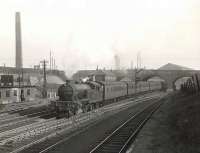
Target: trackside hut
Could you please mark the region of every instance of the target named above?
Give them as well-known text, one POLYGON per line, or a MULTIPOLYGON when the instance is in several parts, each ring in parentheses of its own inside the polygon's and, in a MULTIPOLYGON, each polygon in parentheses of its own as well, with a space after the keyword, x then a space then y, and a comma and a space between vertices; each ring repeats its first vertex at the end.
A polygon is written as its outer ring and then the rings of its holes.
POLYGON ((0 75, 0 103, 2 104, 15 102, 28 101, 34 100, 35 96, 35 93, 37 92, 37 88, 36 90, 35 86, 32 86, 30 83, 30 81, 28 77, 26 76, 25 75, 22 83, 16 75, 0 75))

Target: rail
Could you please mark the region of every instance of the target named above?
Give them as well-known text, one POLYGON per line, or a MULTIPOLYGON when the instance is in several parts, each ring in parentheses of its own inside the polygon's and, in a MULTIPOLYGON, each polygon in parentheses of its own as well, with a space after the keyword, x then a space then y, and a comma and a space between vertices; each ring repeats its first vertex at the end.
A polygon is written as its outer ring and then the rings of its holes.
POLYGON ((132 142, 132 141, 136 136, 137 134, 141 129, 145 123, 150 117, 153 113, 153 112, 157 110, 161 104, 160 102, 156 102, 146 107, 141 111, 136 114, 129 119, 123 124, 117 128, 114 132, 109 135, 102 141, 92 150, 91 149, 90 153, 125 153, 128 147, 132 142))
MULTIPOLYGON (((112 111, 115 110, 114 112, 120 111, 135 104, 135 103, 149 100, 151 99, 160 98, 160 95, 145 97, 136 99, 136 100, 130 102, 122 103, 115 104, 100 108, 87 113, 82 114, 82 113, 67 119, 66 118, 57 120, 48 121, 42 124, 38 124, 38 126, 35 122, 35 126, 31 125, 27 126, 25 132, 22 132, 23 128, 19 129, 18 128, 19 132, 20 133, 16 134, 16 130, 15 133, 16 135, 9 135, 12 136, 1 141, 1 145, 3 145, 11 141, 17 143, 21 141, 25 142, 27 143, 27 142, 29 138, 38 136, 38 135, 46 133, 48 135, 46 136, 41 138, 33 141, 32 139, 31 143, 30 143, 20 146, 20 145, 11 153, 17 153, 35 144, 37 144, 48 139, 57 135, 58 134, 62 134, 62 132, 67 130, 70 131, 74 130, 80 127, 84 124, 89 121, 91 122, 94 120, 96 120, 104 114, 112 111)), ((8 135, 12 133, 11 131, 7 133, 8 135)))

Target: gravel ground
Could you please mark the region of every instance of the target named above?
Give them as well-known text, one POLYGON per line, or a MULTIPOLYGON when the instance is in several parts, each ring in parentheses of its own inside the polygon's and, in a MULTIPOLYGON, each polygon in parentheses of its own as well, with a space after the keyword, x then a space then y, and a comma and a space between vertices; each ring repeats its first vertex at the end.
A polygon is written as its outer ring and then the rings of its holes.
POLYGON ((17 102, 16 102, 5 104, 0 104, 0 113, 5 113, 18 109, 33 107, 40 107, 48 104, 48 100, 46 99, 37 99, 33 101, 17 102))
POLYGON ((152 117, 143 128, 141 132, 138 135, 136 140, 127 152, 128 153, 200 153, 200 123, 199 121, 200 117, 200 95, 184 95, 180 93, 174 93, 169 96, 165 99, 165 103, 161 106, 159 110, 154 113, 152 117))

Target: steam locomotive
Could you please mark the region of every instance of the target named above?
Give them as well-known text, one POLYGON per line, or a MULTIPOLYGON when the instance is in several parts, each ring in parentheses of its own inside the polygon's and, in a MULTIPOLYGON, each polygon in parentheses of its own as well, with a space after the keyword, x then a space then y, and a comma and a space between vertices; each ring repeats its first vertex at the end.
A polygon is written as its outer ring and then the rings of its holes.
POLYGON ((69 116, 74 115, 81 112, 86 112, 102 106, 107 104, 111 102, 114 102, 127 97, 132 96, 139 93, 152 91, 157 90, 163 90, 167 89, 163 82, 147 82, 141 81, 136 84, 134 83, 136 82, 128 81, 117 81, 119 82, 111 81, 107 82, 103 81, 87 81, 83 83, 72 81, 66 81, 66 83, 62 85, 58 88, 58 95, 59 99, 54 101, 51 101, 50 107, 60 115, 64 114, 69 117, 69 116))

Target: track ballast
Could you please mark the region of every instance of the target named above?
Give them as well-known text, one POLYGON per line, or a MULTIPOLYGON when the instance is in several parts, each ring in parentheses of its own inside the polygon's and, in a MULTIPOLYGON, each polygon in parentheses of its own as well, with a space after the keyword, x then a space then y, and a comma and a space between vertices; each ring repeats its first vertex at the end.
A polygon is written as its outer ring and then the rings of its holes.
POLYGON ((141 111, 136 114, 129 119, 123 124, 119 127, 112 133, 109 135, 93 149, 90 153, 125 153, 129 146, 132 142, 136 136, 139 131, 145 123, 148 120, 155 110, 159 109, 158 108, 161 104, 160 102, 156 102, 146 107, 141 111))

